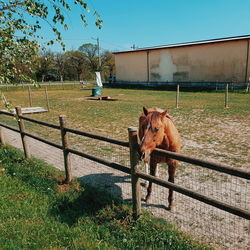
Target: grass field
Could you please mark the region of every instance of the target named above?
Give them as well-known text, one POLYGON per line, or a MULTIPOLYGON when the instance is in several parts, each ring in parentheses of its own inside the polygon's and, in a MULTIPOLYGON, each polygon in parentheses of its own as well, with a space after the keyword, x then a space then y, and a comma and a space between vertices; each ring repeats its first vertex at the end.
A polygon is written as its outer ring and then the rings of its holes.
POLYGON ((139 220, 133 222, 130 207, 117 202, 105 194, 95 189, 84 186, 75 181, 70 186, 62 185, 62 173, 42 162, 34 159, 25 160, 22 152, 6 147, 0 146, 0 184, 1 188, 0 197, 0 248, 3 249, 184 249, 211 249, 211 248, 201 245, 194 241, 188 236, 178 231, 171 225, 160 219, 156 219, 144 213, 139 220))
MULTIPOLYGON (((175 91, 136 90, 132 89, 102 89, 102 95, 112 97, 115 101, 86 100, 91 94, 91 89, 82 89, 77 85, 67 85, 64 90, 57 86, 49 87, 49 94, 51 111, 46 113, 27 115, 36 119, 50 122, 54 124, 59 124, 59 115, 63 114, 68 117, 68 127, 127 141, 127 127, 132 126, 138 126, 138 119, 143 106, 150 107, 156 106, 168 110, 181 134, 182 142, 182 153, 199 158, 223 163, 233 167, 250 169, 250 146, 249 142, 250 126, 250 95, 242 92, 229 93, 229 108, 224 109, 224 92, 180 92, 180 109, 175 109, 175 91)), ((177 222, 183 219, 190 218, 189 222, 182 229, 188 232, 193 232, 198 228, 202 229, 198 232, 198 238, 202 238, 207 231, 207 236, 217 238, 217 243, 227 247, 231 244, 240 249, 246 247, 247 231, 244 223, 229 215, 223 215, 220 210, 213 212, 211 207, 204 207, 200 204, 177 197, 178 217, 177 222), (239 239, 236 235, 230 235, 235 231, 243 238, 239 239), (235 227, 237 229, 229 230, 235 227)), ((248 189, 248 183, 229 176, 181 162, 176 174, 176 182, 187 188, 198 190, 216 199, 249 210, 248 189)), ((119 148, 113 145, 100 143, 95 140, 81 137, 70 134, 70 146, 78 150, 86 152, 105 159, 129 166, 129 155, 127 150, 119 148)), ((28 90, 18 89, 13 88, 3 92, 13 107, 18 105, 29 107, 28 90)), ((60 143, 60 132, 40 126, 25 122, 28 131, 47 138, 52 141, 60 143)), ((41 106, 46 107, 44 89, 32 89, 33 106, 41 106)), ((16 119, 1 116, 0 121, 13 125, 17 124, 16 119)), ((160 196, 164 201, 165 193, 163 196, 157 189, 155 197, 156 203, 160 202, 160 196)), ((160 177, 165 180, 167 176, 165 166, 160 169, 160 177)))
MULTIPOLYGON (((192 155, 202 158, 208 158, 238 167, 249 168, 250 156, 249 136, 250 132, 250 95, 242 93, 229 93, 229 109, 224 108, 224 92, 180 92, 180 109, 175 108, 175 91, 164 91, 121 89, 102 89, 102 95, 113 97, 116 101, 105 101, 83 100, 91 95, 91 89, 84 90, 77 85, 67 85, 64 90, 49 88, 49 95, 51 112, 38 114, 28 115, 37 119, 58 124, 58 116, 64 113, 68 118, 68 127, 76 128, 80 130, 91 132, 123 140, 127 140, 127 128, 130 126, 138 126, 138 118, 142 110, 142 106, 151 107, 156 106, 168 110, 181 134, 183 147, 182 152, 188 155, 192 155)), ((19 87, 19 90, 2 91, 13 107, 19 105, 25 107, 29 107, 28 91, 19 87)), ((33 131, 38 132, 56 141, 58 137, 58 133, 54 131, 27 123, 27 127, 33 131)), ((45 95, 43 89, 32 90, 33 106, 41 106, 46 107, 45 95)), ((8 123, 17 124, 12 118, 8 123)), ((72 144, 77 144, 80 139, 76 139, 72 144)))

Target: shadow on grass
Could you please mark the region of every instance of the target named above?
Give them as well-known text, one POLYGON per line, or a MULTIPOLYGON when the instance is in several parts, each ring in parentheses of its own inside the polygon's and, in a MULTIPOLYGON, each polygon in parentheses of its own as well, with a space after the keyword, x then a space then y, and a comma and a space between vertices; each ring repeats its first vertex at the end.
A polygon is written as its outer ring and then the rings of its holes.
POLYGON ((117 176, 112 173, 103 173, 99 174, 93 174, 80 177, 78 180, 81 183, 90 185, 98 188, 98 190, 102 190, 107 193, 109 193, 113 197, 118 200, 123 200, 122 190, 120 186, 117 184, 122 183, 130 183, 130 177, 129 175, 125 176, 117 176))
POLYGON ((113 205, 116 205, 122 203, 122 191, 120 187, 115 183, 127 182, 128 176, 121 177, 119 176, 115 176, 111 173, 107 173, 103 174, 94 174, 81 177, 77 180, 81 183, 81 185, 78 191, 74 190, 70 190, 66 192, 61 196, 57 200, 52 207, 50 214, 55 217, 61 222, 66 223, 70 226, 72 226, 77 223, 80 218, 86 216, 93 216, 97 214, 100 210, 109 208, 113 205))

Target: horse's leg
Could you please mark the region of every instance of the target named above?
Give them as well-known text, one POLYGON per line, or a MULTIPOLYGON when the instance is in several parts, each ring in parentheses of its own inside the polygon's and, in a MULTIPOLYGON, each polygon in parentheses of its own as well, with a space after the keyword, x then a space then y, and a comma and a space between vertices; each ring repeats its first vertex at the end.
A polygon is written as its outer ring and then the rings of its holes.
MULTIPOLYGON (((148 176, 149 172, 150 165, 147 161, 145 164, 145 170, 147 171, 145 171, 148 176)), ((146 187, 148 187, 149 183, 149 181, 146 181, 146 187)))
MULTIPOLYGON (((150 162, 150 175, 151 175, 155 176, 156 166, 157 168, 157 164, 151 157, 150 162)), ((150 180, 147 188, 146 202, 148 202, 151 196, 152 188, 152 183, 150 180)))
MULTIPOLYGON (((172 182, 173 184, 174 182, 175 173, 178 163, 178 161, 174 160, 168 160, 167 165, 168 163, 168 172, 169 176, 168 181, 172 182)), ((173 206, 173 190, 171 189, 169 189, 168 204, 168 208, 170 211, 173 206)))
POLYGON ((156 163, 155 172, 155 177, 159 177, 159 169, 157 164, 156 163))

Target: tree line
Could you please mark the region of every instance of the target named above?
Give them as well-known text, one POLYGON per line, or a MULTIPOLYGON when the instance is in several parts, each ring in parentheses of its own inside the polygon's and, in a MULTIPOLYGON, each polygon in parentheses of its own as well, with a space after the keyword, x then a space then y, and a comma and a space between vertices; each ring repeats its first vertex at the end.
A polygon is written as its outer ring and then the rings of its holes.
POLYGON ((75 81, 88 80, 95 79, 95 72, 100 71, 102 75, 103 80, 108 80, 109 77, 115 74, 114 59, 113 54, 109 51, 105 51, 101 52, 99 58, 98 51, 98 46, 89 43, 81 45, 78 50, 73 50, 62 53, 55 52, 49 51, 44 51, 40 52, 38 56, 34 60, 34 65, 33 74, 29 76, 36 81, 40 82, 51 81, 75 81))

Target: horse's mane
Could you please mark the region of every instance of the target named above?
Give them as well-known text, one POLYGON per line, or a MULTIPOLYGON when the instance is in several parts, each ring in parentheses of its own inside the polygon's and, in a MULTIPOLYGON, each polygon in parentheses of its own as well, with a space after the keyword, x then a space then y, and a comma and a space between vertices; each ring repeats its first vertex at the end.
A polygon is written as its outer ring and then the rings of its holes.
MULTIPOLYGON (((157 107, 152 107, 154 108, 149 108, 148 111, 149 113, 156 112, 162 113, 166 110, 161 109, 157 107)), ((170 115, 169 115, 167 112, 166 117, 172 121, 173 121, 170 115)), ((145 116, 144 113, 141 115, 145 116)))

